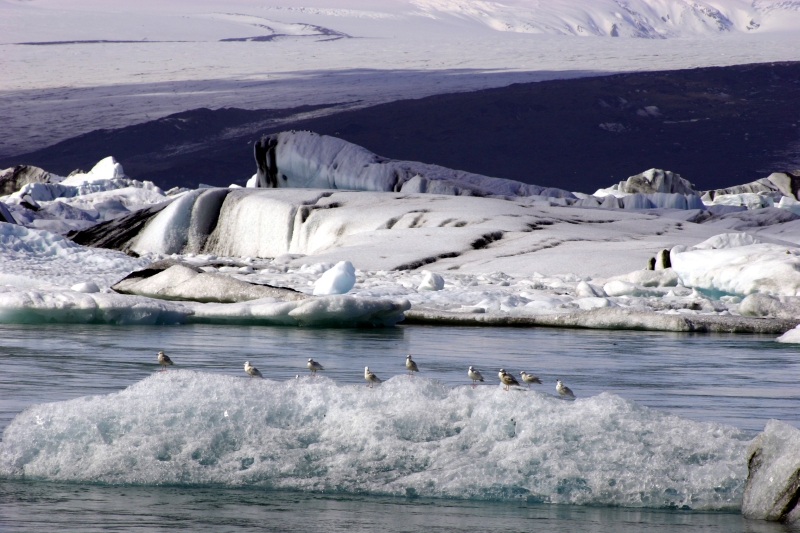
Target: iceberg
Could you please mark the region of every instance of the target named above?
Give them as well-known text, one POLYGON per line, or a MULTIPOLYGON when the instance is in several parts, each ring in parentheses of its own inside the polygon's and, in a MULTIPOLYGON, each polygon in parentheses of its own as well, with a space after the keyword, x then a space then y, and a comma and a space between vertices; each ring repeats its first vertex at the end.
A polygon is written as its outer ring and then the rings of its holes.
POLYGON ((796 248, 758 242, 754 237, 746 234, 725 234, 713 238, 687 250, 677 247, 672 250, 670 257, 672 268, 686 287, 694 287, 714 293, 720 293, 743 296, 755 293, 761 293, 776 296, 800 296, 800 251, 796 248))
POLYGON ((0 448, 0 475, 33 479, 116 484, 249 486, 276 489, 455 498, 512 499, 552 503, 708 510, 739 510, 747 471, 745 455, 751 434, 730 426, 690 420, 653 410, 609 393, 569 402, 538 391, 507 392, 493 386, 449 388, 427 378, 392 377, 375 389, 337 384, 327 378, 303 378, 280 382, 269 379, 269 369, 261 367, 265 381, 185 370, 157 373, 117 393, 31 406, 17 416, 5 430, 0 448))
POLYGON ((254 152, 257 166, 256 186, 266 188, 304 188, 421 193, 478 196, 542 196, 562 198, 576 198, 571 192, 561 189, 547 188, 511 180, 490 177, 423 163, 393 160, 379 156, 362 147, 337 138, 306 131, 290 131, 265 136, 255 144, 254 152))

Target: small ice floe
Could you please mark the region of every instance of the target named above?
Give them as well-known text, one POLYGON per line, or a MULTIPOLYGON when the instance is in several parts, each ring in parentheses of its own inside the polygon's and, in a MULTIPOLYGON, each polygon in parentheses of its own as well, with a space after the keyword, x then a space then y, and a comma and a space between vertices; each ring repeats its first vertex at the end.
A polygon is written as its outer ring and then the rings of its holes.
POLYGON ((527 383, 529 388, 531 384, 542 384, 542 382, 536 375, 528 373, 525 371, 521 371, 520 374, 523 382, 527 383))
POLYGON ((367 387, 372 388, 375 383, 380 383, 383 381, 370 371, 368 366, 366 366, 364 372, 364 378, 368 383, 367 387))
POLYGON ((313 360, 313 358, 309 358, 307 364, 307 366, 313 375, 316 375, 316 372, 320 370, 324 370, 324 368, 320 363, 313 360))
POLYGON ((259 370, 251 365, 250 364, 247 360, 244 364, 244 368, 245 372, 249 375, 251 379, 255 376, 263 379, 263 376, 259 370))
POLYGON ((575 399, 574 394, 570 388, 563 384, 562 380, 556 380, 556 390, 560 396, 575 399))
POLYGON ((157 355, 158 361, 162 368, 160 371, 165 371, 167 365, 171 366, 175 363, 162 351, 159 351, 157 355))
POLYGON ((412 359, 411 355, 409 353, 406 357, 405 365, 409 372, 409 375, 413 375, 414 372, 419 372, 418 366, 417 365, 412 359))
POLYGON ((350 291, 353 287, 355 283, 355 269, 352 263, 348 261, 341 261, 325 272, 314 284, 313 294, 316 296, 323 295, 329 295, 344 294, 350 291))
POLYGON ((468 370, 468 376, 472 381, 472 386, 475 387, 477 382, 479 381, 484 383, 484 379, 481 373, 472 366, 470 366, 468 370))

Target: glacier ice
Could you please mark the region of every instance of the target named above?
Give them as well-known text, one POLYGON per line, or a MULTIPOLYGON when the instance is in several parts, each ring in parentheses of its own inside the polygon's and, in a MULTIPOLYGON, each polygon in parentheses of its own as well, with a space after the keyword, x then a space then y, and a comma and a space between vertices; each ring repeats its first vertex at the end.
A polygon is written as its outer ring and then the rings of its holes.
POLYGON ((326 378, 270 381, 269 368, 262 365, 265 381, 182 370, 158 373, 117 393, 32 406, 18 415, 5 430, 0 448, 0 475, 50 480, 104 483, 251 486, 278 489, 484 499, 523 499, 539 502, 626 506, 739 510, 746 476, 745 452, 751 435, 734 427, 685 419, 641 406, 609 393, 566 403, 549 394, 533 391, 506 392, 495 386, 447 388, 434 380, 394 376, 372 391, 361 386, 339 385, 326 378))
POLYGON ((713 292, 740 295, 746 295, 758 292, 778 296, 800 296, 800 259, 796 248, 758 242, 754 237, 746 234, 725 234, 713 238, 684 251, 678 248, 673 248, 670 258, 674 270, 684 285, 713 292))
POLYGON ((259 187, 274 188, 306 188, 419 193, 487 196, 491 195, 512 196, 526 196, 541 195, 565 198, 575 198, 571 192, 559 189, 549 189, 516 181, 485 176, 424 163, 392 160, 378 156, 364 148, 338 138, 305 131, 287 131, 263 137, 254 147, 257 169, 257 183, 259 187))
POLYGON ((340 261, 331 268, 325 271, 319 279, 314 284, 313 294, 316 296, 323 295, 345 294, 352 289, 356 281, 355 268, 350 261, 340 261))
POLYGON ((747 449, 748 476, 743 497, 742 513, 747 518, 791 523, 800 522, 800 434, 800 430, 777 420, 770 420, 762 433, 756 437, 747 449))

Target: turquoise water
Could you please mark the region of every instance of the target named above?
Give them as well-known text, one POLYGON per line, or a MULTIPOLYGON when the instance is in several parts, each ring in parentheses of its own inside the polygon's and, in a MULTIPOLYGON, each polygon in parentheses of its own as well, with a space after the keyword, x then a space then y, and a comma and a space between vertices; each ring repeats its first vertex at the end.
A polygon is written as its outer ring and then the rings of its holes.
MULTIPOLYGON (((773 337, 543 329, 401 327, 371 330, 328 330, 224 326, 122 327, 54 326, 0 326, 0 429, 28 405, 110 393, 137 382, 158 370, 155 353, 163 348, 180 368, 245 377, 241 364, 247 359, 271 380, 289 380, 306 372, 305 359, 312 356, 326 366, 325 375, 340 383, 362 385, 365 364, 384 379, 403 373, 404 354, 411 352, 425 375, 453 388, 469 384, 465 369, 472 364, 483 371, 487 387, 498 387, 497 368, 534 372, 545 382, 534 388, 553 395, 555 379, 562 379, 581 398, 607 391, 640 404, 695 420, 719 422, 756 432, 772 417, 800 426, 800 354, 796 347, 774 343, 773 337)), ((576 528, 593 531, 786 531, 782 526, 745 521, 737 514, 598 508, 527 503, 452 501, 217 488, 131 487, 1 480, 0 531, 72 530, 77 531, 159 531, 177 529, 219 531, 288 530, 481 531, 500 529, 512 531, 552 531, 576 528)))

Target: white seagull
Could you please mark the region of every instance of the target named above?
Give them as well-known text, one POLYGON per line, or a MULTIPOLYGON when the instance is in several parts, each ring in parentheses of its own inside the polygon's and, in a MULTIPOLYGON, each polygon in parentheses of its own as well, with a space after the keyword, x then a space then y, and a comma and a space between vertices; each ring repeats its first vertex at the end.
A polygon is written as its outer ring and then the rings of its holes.
POLYGON ((308 361, 307 366, 313 375, 315 376, 317 371, 320 370, 324 370, 324 368, 320 363, 315 361, 311 358, 309 358, 308 361))
POLYGON ((520 374, 523 381, 528 384, 528 388, 530 388, 530 385, 534 383, 538 384, 542 384, 542 382, 536 375, 528 373, 524 371, 521 371, 520 374))
POLYGON ((410 354, 409 353, 406 357, 405 367, 409 370, 409 375, 413 375, 414 372, 419 372, 418 366, 417 365, 412 359, 410 354))
POLYGON ((166 371, 166 366, 168 365, 172 366, 174 363, 163 351, 159 351, 157 355, 158 361, 162 368, 160 371, 166 371))
POLYGON ((250 365, 249 361, 244 362, 244 368, 245 372, 249 375, 251 379, 255 376, 263 379, 263 376, 260 371, 256 368, 250 365))
POLYGON ((508 391, 510 386, 519 386, 519 382, 510 374, 505 371, 504 369, 500 369, 499 374, 498 374, 501 381, 505 386, 504 390, 508 391))
POLYGON ((370 368, 367 366, 364 371, 364 378, 368 383, 367 387, 372 388, 374 383, 380 383, 383 381, 368 369, 370 368))
POLYGON ((556 390, 560 396, 565 397, 569 397, 575 399, 574 394, 570 388, 566 386, 559 380, 557 380, 556 385, 556 390))
POLYGON ((475 387, 477 381, 484 382, 484 378, 478 370, 475 370, 473 366, 470 366, 468 370, 468 376, 472 381, 472 386, 475 387))

